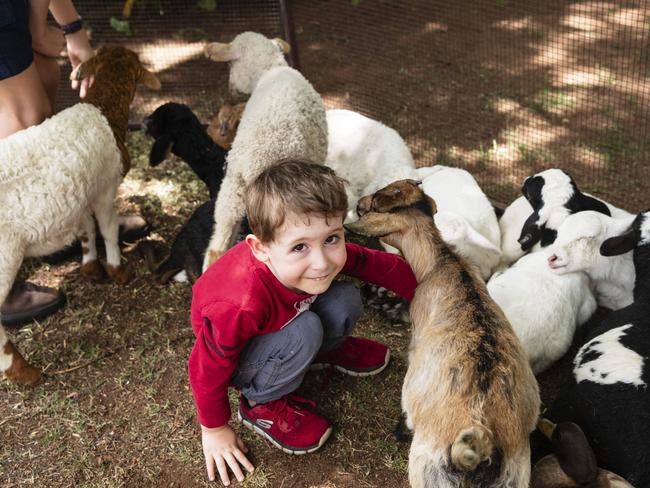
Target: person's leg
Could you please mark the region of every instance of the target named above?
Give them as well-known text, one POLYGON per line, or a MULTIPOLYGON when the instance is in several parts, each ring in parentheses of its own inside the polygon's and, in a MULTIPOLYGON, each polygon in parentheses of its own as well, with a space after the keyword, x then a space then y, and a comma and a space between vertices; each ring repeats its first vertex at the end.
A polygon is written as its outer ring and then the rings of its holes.
POLYGON ((317 314, 307 311, 297 317, 281 330, 253 338, 242 354, 238 367, 231 382, 240 389, 245 398, 256 403, 263 403, 277 399, 296 390, 300 385, 323 341, 323 328, 317 314))
POLYGON ((242 354, 237 370, 232 378, 232 383, 241 389, 242 393, 237 414, 244 425, 268 439, 277 447, 288 453, 299 454, 313 452, 320 448, 330 436, 332 429, 330 422, 317 412, 315 403, 300 397, 292 393, 300 386, 308 368, 321 345, 323 335, 320 320, 314 313, 308 311, 301 314, 289 324, 279 331, 257 337, 251 341, 242 354))
POLYGON ((0 80, 0 139, 8 136, 18 131, 40 123, 51 114, 52 107, 35 64, 33 62, 28 68, 16 75, 0 80))
POLYGON ((363 313, 363 308, 360 291, 350 282, 333 282, 328 290, 317 298, 310 308, 320 319, 323 325, 324 337, 321 352, 330 351, 341 345, 345 338, 350 335, 357 321, 363 313))
POLYGON ((390 351, 384 344, 364 338, 349 336, 363 311, 360 292, 351 282, 334 282, 326 292, 320 296, 311 306, 311 311, 318 315, 323 325, 324 333, 323 344, 311 367, 315 370, 332 367, 340 371, 353 376, 367 376, 379 373, 387 366, 390 356, 390 351))

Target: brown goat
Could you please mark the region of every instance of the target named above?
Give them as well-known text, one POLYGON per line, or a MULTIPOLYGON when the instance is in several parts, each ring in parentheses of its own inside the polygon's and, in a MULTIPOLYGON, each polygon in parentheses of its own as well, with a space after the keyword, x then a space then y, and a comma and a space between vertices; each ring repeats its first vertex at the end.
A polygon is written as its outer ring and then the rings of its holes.
POLYGON ((246 104, 242 103, 236 105, 232 105, 227 103, 222 106, 216 116, 212 118, 207 129, 207 133, 216 144, 226 150, 230 149, 235 136, 246 104))
POLYGON ((368 236, 380 237, 385 242, 400 249, 416 275, 418 286, 409 309, 413 325, 408 368, 402 390, 402 405, 407 425, 414 432, 409 458, 409 480, 412 487, 458 488, 462 487, 527 488, 530 474, 529 433, 535 428, 540 402, 537 384, 520 343, 504 314, 489 296, 478 272, 448 248, 439 235, 432 218, 436 210, 435 202, 423 193, 416 180, 401 180, 361 199, 358 205, 360 220, 347 226, 351 231, 368 236))

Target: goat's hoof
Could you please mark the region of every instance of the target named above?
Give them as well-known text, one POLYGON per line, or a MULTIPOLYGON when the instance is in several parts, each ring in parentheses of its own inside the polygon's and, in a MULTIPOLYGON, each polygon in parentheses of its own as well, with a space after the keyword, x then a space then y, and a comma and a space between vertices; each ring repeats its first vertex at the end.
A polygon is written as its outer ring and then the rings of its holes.
POLYGON ((101 265, 98 260, 94 260, 86 263, 82 264, 80 270, 83 275, 91 279, 91 280, 99 282, 104 281, 106 277, 106 273, 104 269, 101 265))
POLYGON ((8 369, 4 371, 6 378, 11 381, 29 386, 33 386, 39 383, 42 377, 40 370, 30 365, 22 356, 11 342, 6 342, 4 349, 5 354, 12 356, 12 362, 8 369))
POLYGON ((122 266, 115 267, 111 265, 107 265, 106 270, 110 278, 115 282, 121 285, 127 284, 130 279, 130 274, 126 268, 122 266))

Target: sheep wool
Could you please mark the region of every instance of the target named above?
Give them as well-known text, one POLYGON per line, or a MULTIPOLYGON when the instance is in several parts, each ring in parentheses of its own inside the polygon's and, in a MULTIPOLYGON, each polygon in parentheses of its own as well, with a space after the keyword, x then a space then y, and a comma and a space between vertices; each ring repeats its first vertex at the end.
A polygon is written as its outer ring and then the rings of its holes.
POLYGON ((82 219, 88 211, 88 203, 94 196, 104 194, 117 187, 121 179, 121 155, 109 123, 96 106, 79 103, 55 115, 41 124, 16 133, 0 141, 0 201, 3 209, 0 223, 4 226, 9 223, 14 230, 11 235, 22 240, 21 244, 25 249, 25 256, 36 256, 54 252, 71 243, 77 234, 82 219))
POLYGON ((226 251, 233 242, 245 211, 244 195, 245 187, 266 168, 284 159, 290 158, 308 160, 321 165, 327 156, 327 126, 324 107, 320 96, 306 79, 299 72, 288 66, 282 55, 289 48, 284 41, 268 39, 259 33, 246 32, 239 35, 229 44, 212 43, 205 47, 206 55, 216 61, 231 61, 230 90, 251 94, 243 113, 238 130, 227 158, 227 172, 216 200, 215 209, 215 226, 203 265, 204 270, 226 251))

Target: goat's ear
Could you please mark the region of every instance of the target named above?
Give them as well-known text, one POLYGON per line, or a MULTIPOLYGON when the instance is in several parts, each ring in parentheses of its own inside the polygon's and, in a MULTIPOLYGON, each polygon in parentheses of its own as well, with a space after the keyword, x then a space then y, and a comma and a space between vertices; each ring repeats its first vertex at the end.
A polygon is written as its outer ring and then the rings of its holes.
POLYGON ((140 80, 146 87, 152 90, 160 90, 161 86, 161 83, 154 73, 150 71, 143 67, 141 71, 140 80))
POLYGON ((523 225, 518 241, 521 247, 522 251, 529 251, 541 238, 541 229, 538 223, 539 215, 535 212, 533 212, 523 225))
POLYGON ((431 210, 432 215, 436 214, 437 210, 437 206, 434 200, 426 194, 424 192, 423 195, 424 200, 427 204, 431 210))
POLYGON ((290 46, 287 42, 280 38, 275 38, 271 41, 273 42, 277 45, 284 54, 288 54, 291 50, 290 46))
POLYGON ((204 52, 205 56, 213 61, 220 62, 226 62, 234 60, 238 58, 239 56, 234 47, 229 43, 219 43, 216 42, 212 43, 208 43, 204 48, 204 52))
POLYGON ((76 66, 70 74, 69 79, 75 81, 79 81, 83 79, 96 74, 97 64, 97 59, 95 56, 76 66))
POLYGON ((600 254, 603 256, 613 256, 623 254, 634 249, 637 243, 637 239, 634 230, 631 229, 624 234, 606 239, 600 246, 600 254))
POLYGON ((165 160, 168 156, 172 146, 173 142, 169 136, 164 135, 154 141, 151 149, 149 158, 150 166, 154 167, 158 165, 165 160))
POLYGON ((399 232, 404 228, 400 218, 397 214, 387 213, 380 213, 371 211, 364 214, 360 219, 355 222, 345 225, 345 228, 354 233, 365 236, 372 237, 382 237, 399 232))

